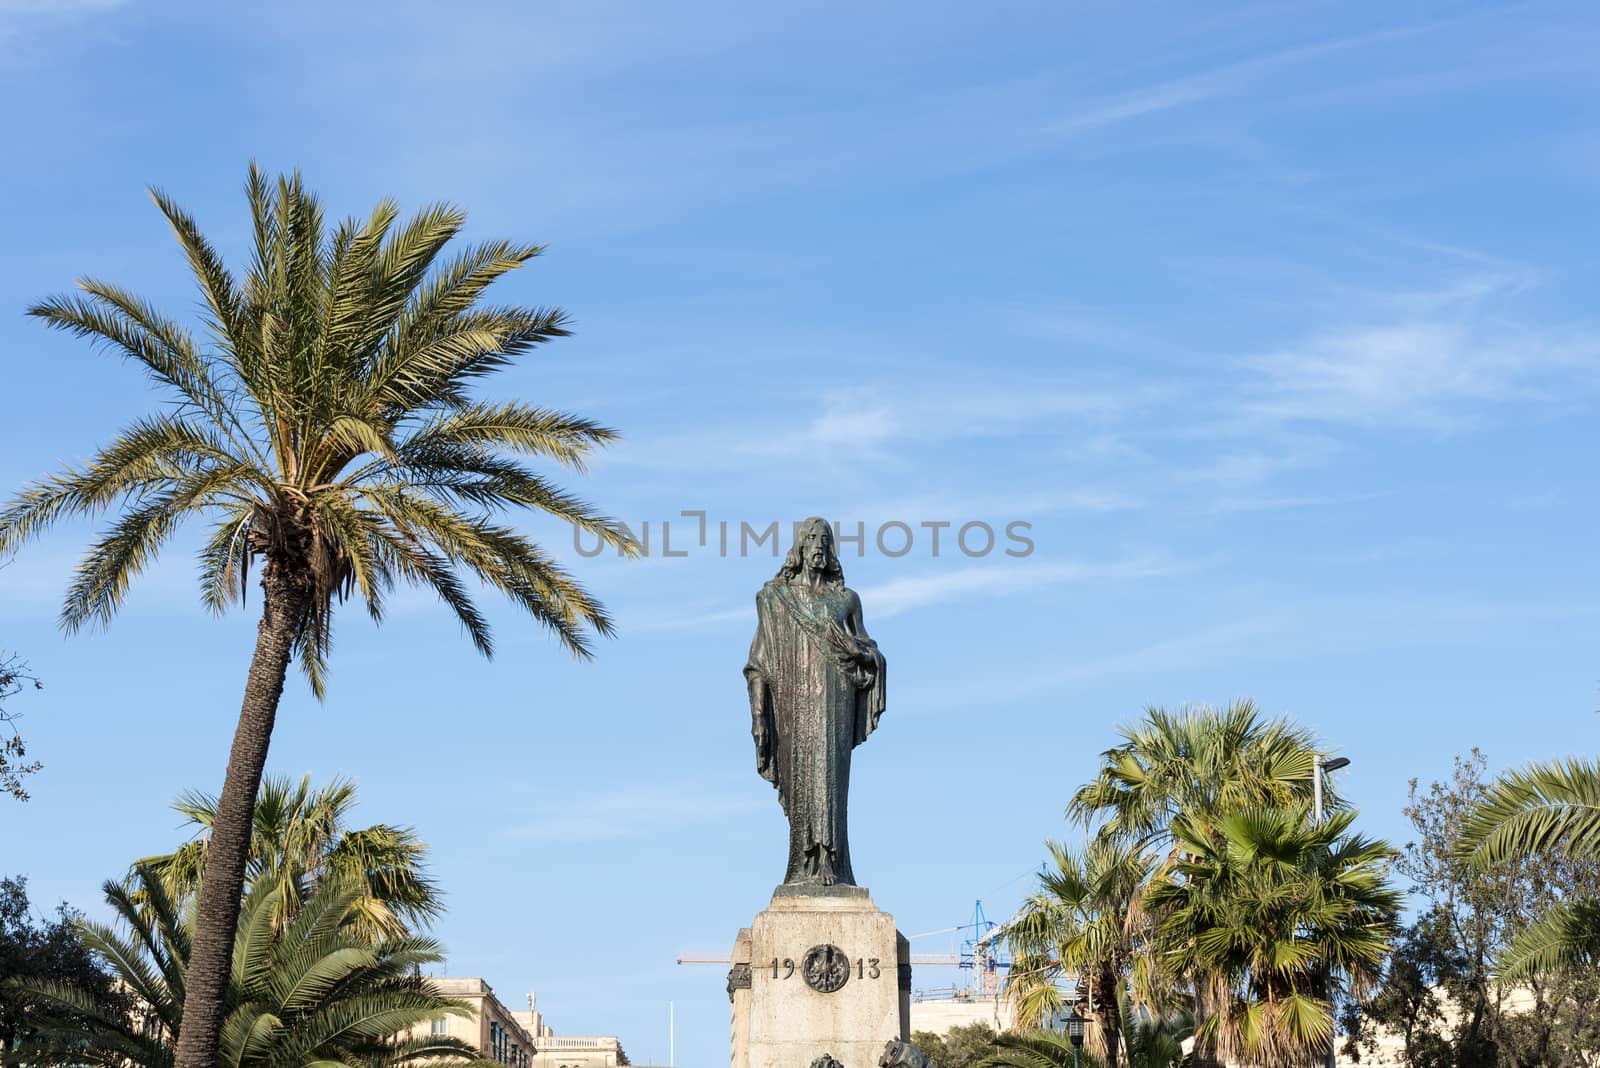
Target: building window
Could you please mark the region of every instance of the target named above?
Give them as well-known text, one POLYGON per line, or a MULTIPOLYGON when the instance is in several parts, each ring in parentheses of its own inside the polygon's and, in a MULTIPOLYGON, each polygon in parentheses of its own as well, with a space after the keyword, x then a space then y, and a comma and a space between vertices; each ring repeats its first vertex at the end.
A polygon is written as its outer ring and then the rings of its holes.
POLYGON ((440 1017, 431 1021, 430 1030, 431 1035, 436 1036, 448 1035, 448 1019, 440 1017))

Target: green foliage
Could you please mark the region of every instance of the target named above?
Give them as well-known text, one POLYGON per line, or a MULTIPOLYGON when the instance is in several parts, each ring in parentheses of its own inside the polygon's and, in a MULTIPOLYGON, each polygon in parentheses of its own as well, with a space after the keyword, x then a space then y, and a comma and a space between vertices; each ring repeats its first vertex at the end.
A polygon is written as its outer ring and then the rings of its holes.
MULTIPOLYGON (((348 817, 356 802, 356 786, 348 779, 335 779, 324 788, 312 789, 309 774, 296 783, 286 777, 269 776, 262 785, 253 813, 252 839, 246 869, 246 883, 256 891, 267 885, 279 891, 276 923, 281 930, 293 913, 327 881, 363 888, 353 905, 349 925, 372 939, 401 936, 435 918, 443 908, 438 888, 426 873, 428 848, 411 829, 380 824, 358 830, 348 827, 348 817)), ((201 834, 172 853, 139 861, 160 878, 167 893, 182 905, 199 891, 209 831, 216 817, 216 799, 198 792, 182 796, 173 806, 201 834)))
MULTIPOLYGON (((1405 929, 1393 948, 1381 984, 1364 1000, 1347 1002, 1341 1021, 1347 1036, 1342 1050, 1351 1058, 1377 1052, 1377 1029, 1400 1037, 1405 1063, 1413 1068, 1454 1068, 1459 1062, 1458 1051, 1441 1036, 1447 1021, 1445 985, 1459 981, 1466 971, 1467 958, 1450 940, 1448 922, 1438 909, 1430 909, 1405 929)), ((1479 1063, 1468 1051, 1463 1064, 1468 1068, 1479 1063)))
MULTIPOLYGON (((1121 729, 1121 743, 1104 753, 1096 777, 1073 795, 1066 814, 1091 832, 1091 844, 1150 859, 1123 902, 1092 907, 1093 919, 1065 914, 1042 925, 1058 927, 1060 947, 1070 946, 1077 929, 1116 932, 1122 950, 1110 968, 1079 968, 1080 984, 1072 996, 1080 1012, 1092 1005, 1104 1024, 1126 988, 1141 1015, 1194 1009, 1197 1063, 1214 1063, 1219 1051, 1245 1063, 1290 1064, 1316 1062, 1332 1036, 1334 997, 1375 980, 1392 931, 1397 900, 1385 877, 1392 851, 1385 845, 1348 833, 1353 816, 1329 783, 1324 795, 1330 819, 1320 828, 1310 826, 1316 760, 1325 754, 1312 733, 1284 718, 1265 718, 1252 702, 1240 701, 1220 710, 1202 707, 1173 712, 1151 707, 1142 719, 1121 729)), ((1048 939, 1027 928, 1013 935, 1014 951, 1046 960, 1048 939)), ((1027 981, 1016 986, 1016 1001, 1062 999, 1062 991, 1031 989, 1027 981)), ((1116 1039, 1099 1046, 1115 1058, 1116 1039)))
MULTIPOLYGON (((1123 994, 1120 1000, 1121 1039, 1119 1048, 1126 1068, 1188 1068, 1193 1059, 1183 1050, 1183 1042, 1192 1034, 1192 1022, 1187 1013, 1161 1014, 1136 1006, 1123 994)), ((1102 1052, 1087 1043, 1075 1050, 1068 1035, 1049 1030, 1039 1030, 990 1034, 994 1051, 981 1060, 963 1063, 962 1068, 1046 1068, 1070 1068, 1076 1063, 1085 1068, 1103 1068, 1108 1064, 1102 1052)), ((936 1068, 946 1068, 946 1064, 930 1054, 936 1068)), ((928 1048, 919 1041, 918 1045, 927 1052, 928 1048)))
MULTIPOLYGON (((1600 861, 1559 851, 1517 855, 1483 864, 1465 844, 1464 829, 1485 824, 1477 820, 1490 796, 1500 796, 1485 779, 1486 758, 1474 749, 1468 758, 1456 758, 1451 778, 1422 789, 1414 779, 1406 812, 1417 834, 1396 865, 1428 906, 1397 946, 1381 987, 1349 1008, 1346 1018, 1355 1049, 1373 1049, 1378 1027, 1401 1036, 1410 1052, 1408 1063, 1425 1068, 1445 1065, 1478 1068, 1508 1064, 1571 1064, 1600 1048, 1600 971, 1593 967, 1532 969, 1526 979, 1509 982, 1504 964, 1519 947, 1528 947, 1557 918, 1600 896, 1600 861)), ((1584 942, 1580 927, 1555 931, 1560 941, 1584 942)))
POLYGON ((922 1031, 913 1033, 911 1041, 925 1054, 936 1068, 975 1068, 998 1051, 998 1036, 994 1029, 986 1023, 953 1026, 943 1035, 922 1031))
POLYGON ((1158 1014, 1147 1008, 1136 1007, 1124 996, 1122 1007, 1123 1043, 1129 1068, 1187 1068, 1192 1062, 1191 1056, 1184 1051, 1183 1044, 1193 1033, 1193 1019, 1188 1012, 1158 1014))
POLYGON ((1047 1030, 1035 1030, 1024 1032, 1005 1032, 996 1038, 997 1052, 980 1063, 979 1068, 1103 1068, 1105 1062, 1090 1049, 1075 1049, 1067 1035, 1047 1030))
POLYGON ((1139 845, 1113 839, 1093 839, 1079 852, 1054 841, 1047 843, 1053 861, 1040 876, 1040 889, 1028 898, 1006 930, 1013 957, 1007 988, 1019 1021, 1025 1026, 1040 1026, 1064 1006, 1061 984, 1066 977, 1082 977, 1088 998, 1084 1009, 1100 1026, 1091 1030, 1089 1044, 1115 1066, 1120 1028, 1120 997, 1125 977, 1137 971, 1136 986, 1147 992, 1157 984, 1147 970, 1155 959, 1146 951, 1147 931, 1139 915, 1139 901, 1154 864, 1139 845))
POLYGON ((1152 888, 1146 903, 1160 918, 1155 941, 1170 971, 1208 987, 1214 1009, 1197 1031, 1235 1064, 1264 1065, 1318 1064, 1333 1038, 1333 998, 1344 984, 1363 989, 1377 981, 1395 927, 1400 895, 1387 884, 1387 867, 1393 851, 1387 844, 1347 833, 1356 815, 1346 810, 1316 825, 1302 806, 1291 809, 1250 808, 1220 819, 1214 834, 1180 816, 1172 831, 1184 858, 1152 888))
MULTIPOLYGON (((1545 855, 1600 859, 1600 761, 1573 759, 1532 766, 1508 773, 1483 792, 1461 826, 1457 847, 1481 871, 1517 858, 1545 855)), ((1556 900, 1531 926, 1516 935, 1495 961, 1502 979, 1514 981, 1571 970, 1593 969, 1600 961, 1600 897, 1556 900)))
MULTIPOLYGON (((1172 822, 1179 816, 1202 824, 1249 806, 1289 807, 1312 800, 1314 759, 1323 753, 1311 733, 1283 717, 1265 719, 1252 701, 1237 701, 1221 711, 1201 706, 1174 712, 1152 706, 1141 721, 1119 728, 1124 741, 1103 754, 1097 777, 1073 794, 1067 816, 1097 829, 1098 835, 1152 845, 1169 841, 1172 822)), ((1325 793, 1325 805, 1331 812, 1343 805, 1335 792, 1325 793)))
POLYGON ((1572 759, 1530 766, 1507 774, 1486 790, 1460 828, 1459 849, 1468 854, 1481 869, 1515 857, 1562 850, 1573 855, 1600 856, 1600 761, 1572 759))
POLYGON ((41 301, 29 311, 46 324, 101 345, 142 367, 172 405, 131 423, 94 457, 27 486, 0 514, 0 556, 71 516, 116 515, 79 566, 60 613, 66 630, 111 620, 133 582, 185 522, 210 525, 200 561, 202 599, 214 612, 243 597, 249 563, 258 558, 295 591, 293 641, 314 692, 323 693, 334 601, 357 595, 375 621, 383 617, 386 596, 398 580, 432 590, 456 616, 482 654, 492 653, 490 627, 470 596, 472 583, 498 590, 579 656, 590 655, 590 635, 612 632, 607 613, 545 550, 498 520, 507 511, 532 507, 630 554, 638 549, 621 526, 560 489, 525 458, 577 471, 616 434, 587 419, 517 402, 484 403, 470 396, 478 382, 568 330, 560 309, 488 305, 480 301, 490 284, 539 255, 542 246, 493 241, 444 256, 466 219, 455 207, 433 205, 400 225, 396 204, 382 200, 366 221, 350 218, 330 228, 298 174, 271 181, 252 164, 247 181, 254 251, 242 278, 230 272, 189 215, 163 193, 153 192, 198 282, 204 310, 199 335, 122 287, 85 277, 77 293, 41 301))
MULTIPOLYGON (((126 1007, 126 1002, 115 988, 113 977, 83 942, 74 923, 78 915, 62 904, 52 919, 35 919, 27 894, 25 877, 0 878, 0 976, 22 981, 72 984, 106 1003, 126 1007)), ((10 986, 0 985, 0 1055, 26 1042, 34 1051, 32 1063, 43 1066, 71 1063, 77 1054, 73 1043, 58 1043, 40 1032, 29 1008, 10 986)))
POLYGON ((27 760, 27 745, 16 725, 20 715, 5 708, 4 703, 29 685, 36 690, 42 688, 42 684, 28 673, 27 666, 17 657, 0 650, 0 794, 7 794, 21 802, 30 798, 22 780, 42 768, 41 762, 27 760))
MULTIPOLYGON (((397 1041, 393 1036, 444 1015, 469 1015, 472 1010, 463 1003, 439 996, 419 969, 443 959, 437 943, 418 937, 385 938, 374 943, 351 927, 362 887, 324 883, 301 907, 281 934, 275 929, 283 890, 264 881, 246 896, 237 933, 221 1038, 219 1068, 384 1068, 424 1062, 479 1063, 471 1046, 446 1036, 397 1041)), ((77 982, 27 979, 7 982, 7 987, 27 1000, 43 1033, 51 1042, 75 1044, 78 1063, 106 1068, 169 1068, 183 1014, 184 984, 193 932, 192 912, 180 912, 153 871, 137 868, 132 885, 106 883, 105 896, 122 929, 85 921, 76 923, 86 946, 108 961, 135 1001, 135 1008, 77 982)), ((25 1044, 20 1055, 26 1061, 33 1053, 25 1044)))

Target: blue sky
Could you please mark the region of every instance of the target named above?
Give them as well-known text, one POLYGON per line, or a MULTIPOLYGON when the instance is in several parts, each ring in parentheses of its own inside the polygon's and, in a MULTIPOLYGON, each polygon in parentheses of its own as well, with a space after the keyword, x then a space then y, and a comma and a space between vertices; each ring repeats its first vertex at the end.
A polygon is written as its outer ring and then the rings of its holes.
MULTIPOLYGON (((908 933, 960 923, 976 899, 1003 916, 1026 890, 1069 791, 1142 706, 1248 697, 1310 725, 1354 760, 1340 780, 1370 832, 1404 840, 1407 780, 1445 776, 1453 755, 1481 746, 1495 767, 1594 747, 1597 692, 1596 436, 1600 21, 1589 4, 544 4, 226 5, 0 0, 4 234, 0 263, 5 492, 88 450, 155 402, 138 373, 22 318, 23 307, 89 273, 128 284, 179 313, 196 299, 145 184, 172 192, 231 256, 243 246, 245 164, 302 169, 335 213, 365 213, 380 195, 466 206, 472 235, 549 241, 547 255, 505 285, 504 299, 564 305, 579 328, 495 382, 496 393, 572 409, 620 427, 627 439, 573 487, 635 524, 698 509, 737 525, 823 513, 844 523, 1030 522, 1031 556, 867 552, 843 561, 890 666, 889 711, 856 760, 852 810, 856 872, 908 933)), ((667 1001, 676 1002, 680 1064, 718 1064, 727 1052, 722 970, 674 965, 679 951, 724 952, 782 875, 785 829, 773 794, 755 775, 741 677, 756 590, 776 566, 767 555, 579 559, 565 530, 530 520, 616 612, 622 635, 581 666, 497 605, 501 655, 487 664, 424 597, 401 600, 382 631, 347 615, 325 705, 291 681, 274 742, 273 770, 359 780, 367 819, 414 824, 432 844, 451 910, 438 927, 454 974, 483 974, 512 1005, 533 988, 558 1031, 619 1033, 636 1061, 665 1061, 667 1001)), ((0 807, 0 872, 27 872, 38 900, 94 907, 100 881, 176 840, 175 794, 218 787, 255 624, 249 612, 214 621, 201 611, 186 542, 165 555, 109 632, 64 639, 53 626, 56 603, 87 530, 67 529, 0 571, 0 645, 24 652, 48 687, 15 703, 45 768, 28 805, 0 807)))

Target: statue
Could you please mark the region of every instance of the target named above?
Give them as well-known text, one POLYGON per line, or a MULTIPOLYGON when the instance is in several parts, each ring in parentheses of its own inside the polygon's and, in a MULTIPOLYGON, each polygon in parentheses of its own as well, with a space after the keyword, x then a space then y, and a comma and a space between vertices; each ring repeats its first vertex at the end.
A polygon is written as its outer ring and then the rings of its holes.
POLYGON ((885 707, 885 660, 865 631, 859 597, 846 587, 828 521, 815 517, 803 521, 780 571, 757 594, 757 627, 746 668, 758 773, 775 786, 791 829, 785 885, 855 885, 847 838, 847 803, 851 753, 875 728, 885 707))
POLYGON ((878 1061, 878 1068, 933 1068, 927 1056, 914 1044, 898 1038, 893 1038, 886 1042, 885 1048, 878 1061))

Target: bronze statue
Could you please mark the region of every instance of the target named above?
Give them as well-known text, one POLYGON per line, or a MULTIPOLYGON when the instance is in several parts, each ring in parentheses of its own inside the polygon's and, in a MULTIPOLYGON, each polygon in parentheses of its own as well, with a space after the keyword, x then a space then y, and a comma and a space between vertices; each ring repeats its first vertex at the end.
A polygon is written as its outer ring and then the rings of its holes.
POLYGON ((898 1038, 893 1038, 886 1042, 885 1048, 878 1061, 878 1068, 933 1068, 927 1056, 914 1044, 898 1038))
POLYGON ((874 730, 885 707, 885 660, 864 629, 859 597, 845 586, 831 527, 824 518, 805 519, 779 572, 757 594, 757 628, 746 667, 758 772, 775 786, 791 828, 786 885, 855 885, 847 838, 848 785, 852 750, 874 730))

